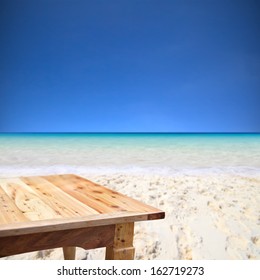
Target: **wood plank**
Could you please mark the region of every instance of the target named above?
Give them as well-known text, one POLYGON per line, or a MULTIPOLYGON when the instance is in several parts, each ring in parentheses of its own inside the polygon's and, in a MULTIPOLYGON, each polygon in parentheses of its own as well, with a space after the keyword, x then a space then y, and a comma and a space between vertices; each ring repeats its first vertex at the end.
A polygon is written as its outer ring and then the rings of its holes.
POLYGON ((57 213, 64 217, 83 216, 97 214, 98 212, 86 205, 77 200, 59 188, 42 177, 32 176, 34 177, 21 177, 22 181, 31 188, 40 196, 42 201, 48 205, 57 213))
POLYGON ((80 201, 86 205, 90 206, 93 209, 99 213, 108 213, 115 212, 115 208, 111 207, 111 206, 106 204, 98 198, 93 197, 89 195, 89 189, 86 188, 79 185, 81 183, 80 182, 73 180, 68 180, 68 178, 63 178, 60 176, 44 176, 47 180, 67 193, 71 196, 75 198, 80 201))
POLYGON ((155 208, 147 205, 141 202, 124 195, 118 192, 109 189, 103 186, 97 184, 90 181, 85 182, 85 180, 81 180, 79 184, 78 182, 79 188, 83 186, 84 193, 88 193, 89 196, 98 198, 101 201, 105 204, 113 208, 115 208, 114 211, 118 209, 120 211, 129 211, 129 212, 133 211, 152 212, 157 211, 159 210, 155 208))
POLYGON ((81 247, 85 249, 91 249, 109 246, 113 244, 115 225, 104 226, 69 230, 57 231, 53 231, 45 233, 41 232, 27 235, 15 236, 0 237, 0 257, 4 257, 10 255, 42 250, 63 247, 81 247))
POLYGON ((161 211, 151 206, 149 206, 143 203, 119 193, 97 184, 79 176, 68 174, 70 175, 51 176, 47 176, 46 179, 78 199, 83 202, 91 206, 92 208, 101 213, 107 213, 119 211, 120 212, 124 211, 135 212, 161 212, 161 211))
POLYGON ((161 212, 161 210, 137 200, 123 194, 100 185, 80 176, 72 174, 72 176, 81 182, 82 186, 88 186, 93 194, 97 197, 102 197, 103 193, 104 195, 104 200, 107 201, 111 201, 125 209, 125 210, 130 211, 152 212, 161 212))
POLYGON ((56 212, 48 205, 42 201, 41 197, 39 197, 35 191, 28 186, 18 178, 13 178, 5 181, 1 180, 1 185, 5 192, 11 199, 15 204, 20 211, 30 220, 34 221, 39 220, 55 218, 59 218, 63 216, 60 213, 56 212))
POLYGON ((1 185, 0 186, 0 225, 2 224, 6 224, 19 222, 23 222, 28 221, 28 220, 25 216, 19 209, 15 204, 5 192, 1 185))
POLYGON ((135 222, 149 220, 149 215, 147 214, 133 213, 119 212, 117 213, 103 214, 81 217, 68 218, 43 220, 9 224, 0 225, 0 237, 24 235, 33 233, 42 232, 42 233, 56 230, 57 231, 69 229, 83 228, 88 227, 107 225, 120 223, 135 222))

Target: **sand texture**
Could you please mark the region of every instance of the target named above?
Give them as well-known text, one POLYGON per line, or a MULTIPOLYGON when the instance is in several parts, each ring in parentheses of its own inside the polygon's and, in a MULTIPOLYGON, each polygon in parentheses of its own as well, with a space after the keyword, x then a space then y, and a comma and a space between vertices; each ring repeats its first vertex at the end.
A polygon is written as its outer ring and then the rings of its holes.
MULTIPOLYGON (((134 244, 136 248, 135 259, 162 259, 166 260, 189 259, 205 260, 218 259, 260 259, 260 176, 243 176, 235 174, 188 174, 162 175, 118 174, 114 173, 109 175, 79 174, 89 179, 161 209, 166 212, 166 220, 160 220, 136 223, 134 244)), ((7 257, 2 259, 63 259, 62 249, 56 249, 30 253, 7 257)), ((77 248, 77 259, 104 259, 104 248, 87 251, 77 248)))

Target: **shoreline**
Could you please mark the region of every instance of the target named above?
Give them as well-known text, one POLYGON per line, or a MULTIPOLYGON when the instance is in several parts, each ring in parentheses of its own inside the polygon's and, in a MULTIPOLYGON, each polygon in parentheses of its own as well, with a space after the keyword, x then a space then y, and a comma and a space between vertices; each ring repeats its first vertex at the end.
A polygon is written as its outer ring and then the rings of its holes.
POLYGON ((157 167, 149 167, 123 166, 105 166, 95 167, 75 165, 44 165, 40 166, 33 164, 27 167, 21 167, 20 165, 14 166, 13 164, 10 166, 0 166, 0 178, 20 176, 27 176, 46 175, 70 173, 81 174, 93 176, 106 174, 107 176, 120 174, 125 175, 141 176, 144 175, 156 175, 170 178, 176 176, 217 176, 230 175, 246 177, 260 177, 260 167, 244 166, 231 166, 225 167, 221 166, 211 167, 185 167, 181 168, 157 167))

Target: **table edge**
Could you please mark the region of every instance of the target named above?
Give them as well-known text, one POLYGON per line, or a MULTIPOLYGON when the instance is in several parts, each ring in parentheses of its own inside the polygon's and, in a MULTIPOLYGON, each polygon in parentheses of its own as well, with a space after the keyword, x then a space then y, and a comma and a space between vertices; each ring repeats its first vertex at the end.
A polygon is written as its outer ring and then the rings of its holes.
POLYGON ((0 226, 0 237, 15 236, 30 234, 65 230, 85 228, 115 224, 124 223, 136 222, 161 219, 165 219, 165 211, 159 211, 154 213, 126 212, 121 212, 106 214, 102 214, 90 215, 83 217, 77 217, 62 219, 53 219, 33 221, 13 223, 11 224, 5 224, 0 226))

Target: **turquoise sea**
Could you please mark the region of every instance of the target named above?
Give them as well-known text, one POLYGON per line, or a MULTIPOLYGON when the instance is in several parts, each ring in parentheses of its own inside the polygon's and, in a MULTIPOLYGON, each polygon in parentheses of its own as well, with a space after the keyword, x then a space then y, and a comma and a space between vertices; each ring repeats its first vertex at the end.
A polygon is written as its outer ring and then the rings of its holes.
POLYGON ((0 176, 16 174, 50 173, 76 172, 80 173, 93 172, 98 173, 123 172, 154 173, 163 174, 207 172, 224 172, 249 175, 260 174, 260 134, 0 134, 0 176))

